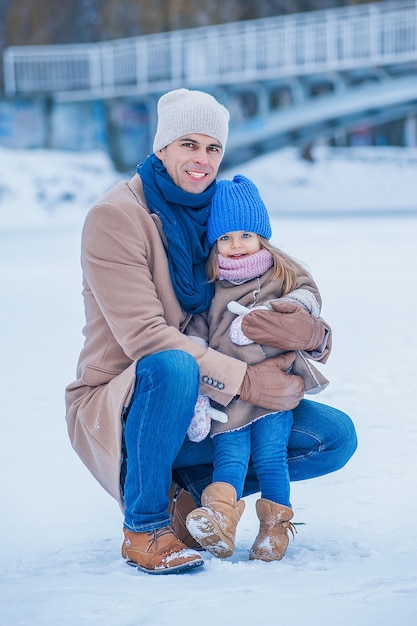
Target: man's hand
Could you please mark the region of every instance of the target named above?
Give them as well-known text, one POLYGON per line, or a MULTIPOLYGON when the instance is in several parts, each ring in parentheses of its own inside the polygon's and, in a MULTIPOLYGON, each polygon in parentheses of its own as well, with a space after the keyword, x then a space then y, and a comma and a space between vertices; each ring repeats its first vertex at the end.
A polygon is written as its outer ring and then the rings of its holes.
POLYGON ((290 410, 296 407, 304 396, 304 382, 302 378, 298 376, 286 373, 291 368, 296 356, 295 352, 290 352, 274 358, 270 358, 255 365, 249 365, 241 386, 240 393, 240 399, 261 407, 277 411, 282 410, 290 410))

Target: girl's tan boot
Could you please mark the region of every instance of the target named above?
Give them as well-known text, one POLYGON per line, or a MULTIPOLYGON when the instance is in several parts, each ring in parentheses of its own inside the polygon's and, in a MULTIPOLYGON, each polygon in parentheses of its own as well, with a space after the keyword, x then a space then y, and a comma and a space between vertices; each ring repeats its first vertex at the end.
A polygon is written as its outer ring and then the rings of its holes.
POLYGON ((293 513, 292 509, 283 505, 275 503, 269 500, 261 498, 256 503, 256 509, 260 524, 259 532, 251 549, 249 559, 254 560, 273 561, 282 559, 286 551, 289 541, 288 530, 294 535, 294 527, 290 520, 292 519, 293 513))
POLYGON ((186 525, 189 532, 199 543, 205 549, 216 557, 223 558, 233 555, 235 538, 237 525, 244 511, 245 505, 244 500, 237 500, 235 487, 225 482, 216 482, 209 485, 203 492, 201 498, 202 507, 196 509, 188 514, 186 520, 186 525))

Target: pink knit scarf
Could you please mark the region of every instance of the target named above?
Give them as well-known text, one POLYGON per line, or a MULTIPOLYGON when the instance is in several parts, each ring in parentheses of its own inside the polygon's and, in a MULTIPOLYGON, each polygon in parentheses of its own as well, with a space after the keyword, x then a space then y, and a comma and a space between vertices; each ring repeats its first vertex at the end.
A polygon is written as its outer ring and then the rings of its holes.
POLYGON ((218 254, 219 272, 221 280, 227 280, 233 282, 244 282, 263 275, 266 271, 272 267, 274 262, 271 254, 267 249, 262 249, 254 254, 235 259, 218 254))

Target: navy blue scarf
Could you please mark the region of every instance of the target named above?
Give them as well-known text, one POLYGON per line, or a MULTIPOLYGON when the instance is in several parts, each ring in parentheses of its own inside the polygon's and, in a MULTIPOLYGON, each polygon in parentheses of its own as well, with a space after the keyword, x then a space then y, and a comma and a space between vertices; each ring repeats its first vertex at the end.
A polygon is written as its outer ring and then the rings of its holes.
POLYGON ((193 194, 185 191, 174 184, 161 161, 152 153, 136 169, 141 178, 146 201, 150 211, 159 217, 168 243, 167 254, 171 278, 176 295, 183 309, 188 313, 199 313, 209 308, 214 291, 213 284, 207 282, 205 271, 205 263, 210 250, 206 235, 206 224, 215 187, 215 180, 203 193, 193 194))

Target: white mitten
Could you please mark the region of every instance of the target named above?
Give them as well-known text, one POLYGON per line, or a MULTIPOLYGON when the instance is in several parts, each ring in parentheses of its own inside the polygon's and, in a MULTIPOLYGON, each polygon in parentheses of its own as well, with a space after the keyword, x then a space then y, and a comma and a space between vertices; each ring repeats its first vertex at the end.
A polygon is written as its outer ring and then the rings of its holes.
POLYGON ((293 302, 301 305, 312 315, 316 318, 320 316, 320 307, 319 303, 313 294, 309 290, 301 288, 298 288, 287 294, 280 299, 280 300, 293 302))
POLYGON ((226 423, 228 418, 226 414, 223 412, 211 407, 209 398, 205 395, 199 395, 195 407, 195 412, 188 429, 187 434, 190 440, 194 442, 200 442, 209 434, 211 427, 211 419, 225 423, 226 423))
POLYGON ((230 301, 227 305, 228 310, 238 315, 244 315, 250 312, 251 309, 242 305, 235 301, 230 301))
POLYGON ((228 310, 238 315, 238 316, 232 323, 229 330, 229 335, 230 339, 234 344, 242 346, 255 343, 245 335, 241 327, 244 316, 251 311, 259 309, 269 309, 268 305, 260 305, 251 309, 242 305, 235 301, 230 301, 227 305, 228 310))
POLYGON ((229 333, 229 337, 231 341, 235 344, 240 346, 247 345, 254 343, 253 340, 249 339, 244 333, 241 327, 243 319, 244 319, 244 315, 240 315, 236 318, 235 318, 230 326, 229 333))

